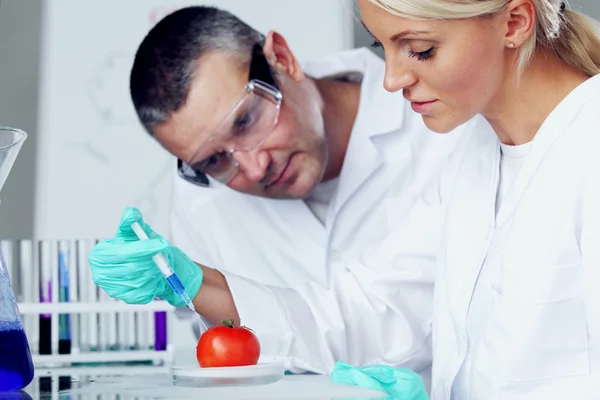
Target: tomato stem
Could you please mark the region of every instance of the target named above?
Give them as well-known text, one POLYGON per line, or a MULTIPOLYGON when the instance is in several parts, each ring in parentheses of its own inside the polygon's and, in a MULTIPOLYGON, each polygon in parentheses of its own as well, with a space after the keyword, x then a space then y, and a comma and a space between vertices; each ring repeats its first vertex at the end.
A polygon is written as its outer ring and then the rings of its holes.
POLYGON ((230 320, 223 320, 222 322, 223 326, 230 328, 235 328, 235 324, 233 319, 228 319, 230 320))
MULTIPOLYGON (((222 325, 229 328, 236 328, 233 318, 228 320, 222 320, 222 325)), ((256 333, 252 329, 242 325, 240 328, 246 329, 254 333, 256 333)))

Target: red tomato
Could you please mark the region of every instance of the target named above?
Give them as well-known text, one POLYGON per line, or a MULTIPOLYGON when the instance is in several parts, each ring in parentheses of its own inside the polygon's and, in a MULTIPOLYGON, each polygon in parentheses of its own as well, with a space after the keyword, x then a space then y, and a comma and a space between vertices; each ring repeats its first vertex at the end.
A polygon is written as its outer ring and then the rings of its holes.
POLYGON ((249 329, 245 327, 235 327, 232 319, 227 321, 223 321, 223 325, 212 327, 202 334, 198 342, 196 355, 199 364, 202 368, 213 367, 226 367, 256 365, 260 355, 260 344, 255 334, 249 329))

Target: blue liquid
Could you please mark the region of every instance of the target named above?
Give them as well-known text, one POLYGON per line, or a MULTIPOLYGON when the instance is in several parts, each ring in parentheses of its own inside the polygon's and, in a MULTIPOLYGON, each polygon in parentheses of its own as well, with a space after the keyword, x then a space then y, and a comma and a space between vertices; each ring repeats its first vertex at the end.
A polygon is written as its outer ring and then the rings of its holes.
POLYGON ((20 324, 13 322, 12 323, 0 322, 0 391, 6 391, 19 390, 30 384, 33 378, 34 370, 29 346, 27 338, 20 324))

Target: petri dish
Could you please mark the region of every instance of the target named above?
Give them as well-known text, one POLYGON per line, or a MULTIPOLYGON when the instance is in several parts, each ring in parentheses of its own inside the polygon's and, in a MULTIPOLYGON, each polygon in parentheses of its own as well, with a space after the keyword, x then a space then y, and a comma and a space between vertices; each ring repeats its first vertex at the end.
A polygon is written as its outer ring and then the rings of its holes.
POLYGON ((285 368, 284 364, 279 362, 273 362, 269 363, 261 363, 252 366, 226 367, 202 368, 198 365, 192 365, 176 366, 172 367, 173 384, 176 386, 197 387, 232 386, 253 386, 270 384, 279 381, 284 376, 285 368))

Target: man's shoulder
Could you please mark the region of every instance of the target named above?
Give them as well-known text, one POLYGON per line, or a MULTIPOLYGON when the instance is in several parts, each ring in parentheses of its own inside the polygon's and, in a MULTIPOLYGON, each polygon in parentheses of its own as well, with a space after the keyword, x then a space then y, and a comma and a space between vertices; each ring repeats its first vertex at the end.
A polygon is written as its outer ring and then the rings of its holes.
POLYGON ((354 72, 365 73, 367 69, 375 67, 384 68, 386 63, 368 48, 359 48, 343 50, 328 54, 326 56, 313 59, 307 59, 302 62, 302 67, 307 74, 317 79, 339 75, 345 73, 354 72))
POLYGON ((215 183, 211 181, 211 186, 207 187, 201 187, 188 182, 178 176, 174 177, 172 196, 172 211, 182 216, 189 218, 201 216, 205 219, 208 218, 222 222, 231 219, 238 222, 237 216, 249 213, 256 213, 265 208, 272 208, 272 205, 264 205, 271 200, 238 192, 224 185, 215 183))
POLYGON ((174 175, 172 183, 172 205, 173 211, 182 214, 191 215, 201 210, 203 215, 214 215, 219 212, 220 207, 216 207, 217 204, 226 204, 232 201, 232 195, 233 191, 224 186, 210 182, 210 186, 206 187, 202 187, 188 182, 177 175, 174 175))

